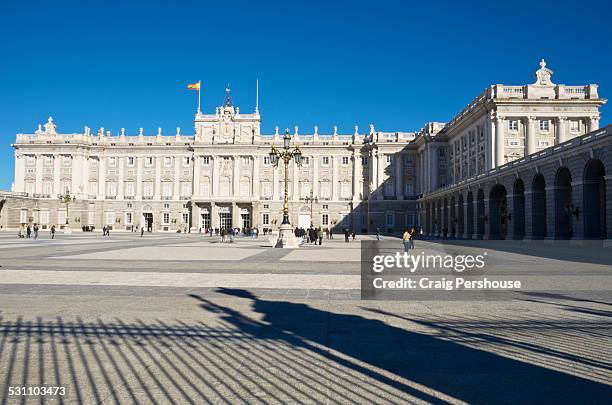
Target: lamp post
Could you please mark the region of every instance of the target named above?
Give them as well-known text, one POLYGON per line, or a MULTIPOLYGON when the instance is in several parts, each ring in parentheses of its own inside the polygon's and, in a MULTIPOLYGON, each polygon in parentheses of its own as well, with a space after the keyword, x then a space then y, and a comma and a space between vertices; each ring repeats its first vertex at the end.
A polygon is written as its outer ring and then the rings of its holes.
POLYGON ((282 150, 272 146, 269 156, 272 163, 276 168, 281 160, 284 164, 284 191, 283 214, 282 222, 279 228, 279 235, 275 247, 281 247, 294 248, 299 246, 293 234, 292 227, 290 223, 289 216, 288 189, 288 184, 289 162, 293 159, 297 165, 301 166, 302 153, 298 146, 291 150, 290 145, 291 138, 288 127, 283 138, 283 145, 282 150))
POLYGON ((69 234, 71 233, 71 229, 69 225, 69 203, 76 201, 76 197, 70 195, 69 191, 67 190, 65 195, 60 195, 58 196, 60 203, 65 203, 66 205, 66 220, 64 229, 64 233, 68 233, 69 234))
POLYGON ((310 196, 305 197, 304 200, 306 203, 310 203, 310 226, 313 226, 313 219, 312 221, 313 215, 313 203, 318 203, 318 197, 314 196, 313 195, 313 190, 310 191, 310 196))

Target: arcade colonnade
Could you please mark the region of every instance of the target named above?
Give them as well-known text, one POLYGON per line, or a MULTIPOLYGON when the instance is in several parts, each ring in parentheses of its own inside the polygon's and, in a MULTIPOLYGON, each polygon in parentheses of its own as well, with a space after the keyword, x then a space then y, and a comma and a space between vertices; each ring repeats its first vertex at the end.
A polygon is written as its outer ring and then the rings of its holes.
POLYGON ((421 209, 420 214, 425 234, 432 237, 474 239, 504 239, 523 240, 552 239, 556 240, 579 239, 612 239, 612 125, 601 130, 544 150, 538 153, 494 169, 485 174, 424 196, 420 202, 421 209))

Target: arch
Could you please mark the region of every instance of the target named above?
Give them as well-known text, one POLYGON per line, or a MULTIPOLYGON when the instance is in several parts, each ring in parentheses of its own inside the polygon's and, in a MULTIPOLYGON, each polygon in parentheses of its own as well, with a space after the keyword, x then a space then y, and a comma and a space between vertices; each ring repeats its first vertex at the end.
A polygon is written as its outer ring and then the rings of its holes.
POLYGON ((459 236, 463 237, 465 232, 465 228, 464 201, 463 194, 459 194, 457 202, 458 220, 457 225, 458 223, 458 227, 457 231, 459 236))
POLYGON ((525 235, 525 187, 523 181, 519 178, 514 182, 513 191, 513 209, 512 216, 511 220, 513 228, 514 239, 523 239, 525 235))
POLYGON ((554 202, 555 206, 555 239, 570 239, 572 236, 572 216, 570 207, 573 208, 572 199, 572 188, 571 183, 572 179, 570 171, 567 167, 562 167, 558 169, 555 178, 554 202))
POLYGON ((476 214, 477 219, 476 230, 477 238, 481 238, 484 234, 485 226, 485 212, 484 191, 480 188, 477 193, 476 214))
POLYGON ((505 239, 507 232, 507 193, 505 188, 502 184, 497 184, 491 189, 489 197, 489 219, 490 223, 489 234, 489 239, 505 239))
POLYGON ((546 236, 546 183, 543 174, 535 174, 532 184, 532 239, 544 239, 546 236))
POLYGON ((605 172, 605 167, 600 159, 590 159, 585 166, 583 184, 584 184, 583 193, 583 199, 584 209, 581 211, 584 216, 584 239, 607 239, 606 220, 607 220, 606 203, 605 172))
POLYGON ((467 195, 467 219, 466 234, 468 238, 471 238, 474 233, 474 203, 473 192, 469 191, 467 195))

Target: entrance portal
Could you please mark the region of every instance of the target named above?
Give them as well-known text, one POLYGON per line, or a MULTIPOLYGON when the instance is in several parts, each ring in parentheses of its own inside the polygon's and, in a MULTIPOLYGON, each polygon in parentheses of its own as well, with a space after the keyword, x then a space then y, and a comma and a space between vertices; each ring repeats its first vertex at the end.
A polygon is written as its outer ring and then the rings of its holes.
POLYGON ((232 227, 232 213, 230 212, 220 212, 219 215, 219 221, 220 229, 231 229, 232 227))
POLYGON ((145 228, 147 232, 152 232, 153 230, 153 214, 149 212, 150 213, 143 213, 143 215, 145 223, 145 228))

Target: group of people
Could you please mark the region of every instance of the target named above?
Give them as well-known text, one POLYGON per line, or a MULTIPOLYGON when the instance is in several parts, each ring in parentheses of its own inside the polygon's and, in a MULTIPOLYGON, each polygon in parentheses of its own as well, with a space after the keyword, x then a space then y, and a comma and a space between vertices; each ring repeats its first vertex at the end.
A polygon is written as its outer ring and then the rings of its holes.
MULTIPOLYGON (((19 229, 18 234, 18 238, 29 238, 38 239, 39 235, 39 225, 36 223, 31 226, 29 224, 24 227, 19 229)), ((51 225, 50 231, 51 239, 54 239, 55 233, 55 225, 51 225)))
POLYGON ((403 233, 402 240, 404 247, 405 253, 409 253, 410 250, 414 249, 414 240, 417 236, 417 230, 414 228, 409 228, 411 229, 407 230, 403 233))
POLYGON ((329 235, 330 231, 327 228, 324 230, 320 227, 315 228, 312 224, 307 230, 302 227, 295 227, 294 234, 296 238, 301 238, 303 243, 310 243, 316 245, 322 245, 322 241, 326 233, 329 239, 329 235))

